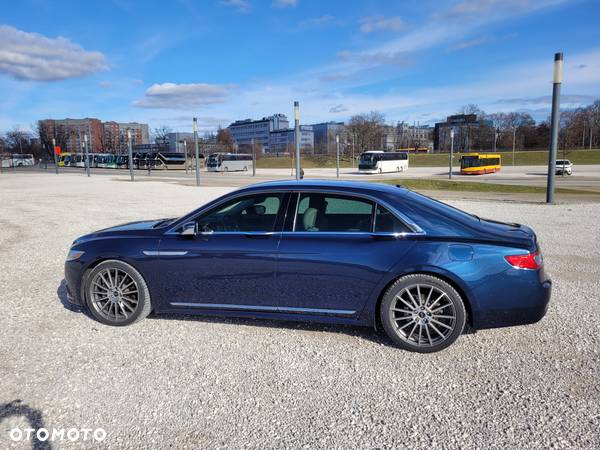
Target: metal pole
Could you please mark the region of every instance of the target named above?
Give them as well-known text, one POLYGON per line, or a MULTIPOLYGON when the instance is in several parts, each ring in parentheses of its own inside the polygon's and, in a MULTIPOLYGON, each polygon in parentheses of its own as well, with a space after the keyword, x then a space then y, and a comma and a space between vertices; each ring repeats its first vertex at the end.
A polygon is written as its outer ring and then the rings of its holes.
POLYGON ((493 148, 493 152, 496 152, 497 150, 497 139, 498 133, 497 128, 494 128, 494 137, 493 148))
POLYGON ((200 177, 199 154, 198 137, 197 132, 197 119, 195 116, 193 119, 194 145, 195 143, 195 161, 196 181, 196 185, 200 187, 200 177))
POLYGON ((300 159, 300 127, 299 122, 300 118, 299 109, 299 102, 295 100, 294 105, 295 132, 295 155, 296 159, 295 163, 296 175, 296 180, 300 180, 300 172, 301 168, 300 159))
POLYGON ((251 139, 252 149, 252 176, 254 177, 256 174, 256 160, 255 147, 254 138, 251 139))
POLYGON ((55 138, 53 138, 52 141, 52 151, 54 159, 55 167, 55 173, 58 174, 58 163, 56 149, 56 145, 55 138))
POLYGON ((340 154, 339 149, 339 136, 340 135, 336 134, 336 177, 339 178, 339 171, 340 167, 339 166, 340 162, 339 158, 340 154))
POLYGON ((514 126, 513 129, 513 133, 512 152, 512 165, 515 166, 515 155, 516 137, 516 126, 514 126))
POLYGON ((546 203, 554 203, 555 177, 555 169, 559 128, 560 110, 560 90, 562 82, 563 57, 563 53, 556 53, 554 59, 553 92, 552 110, 551 119, 551 143, 549 151, 547 187, 546 198, 546 203))
POLYGON ((187 175, 188 173, 188 155, 187 146, 187 142, 184 138, 183 142, 184 144, 185 162, 185 169, 187 175))
POLYGON ((451 128, 450 132, 451 142, 449 157, 449 179, 452 179, 452 169, 453 161, 454 141, 454 128, 451 128))
POLYGON ((128 148, 128 163, 130 174, 131 181, 133 182, 134 180, 133 159, 131 135, 131 130, 127 128, 128 148))
POLYGON ((89 153, 88 138, 87 134, 84 134, 84 138, 85 156, 85 161, 86 159, 85 165, 88 178, 89 176, 90 178, 90 170, 89 157, 89 153))

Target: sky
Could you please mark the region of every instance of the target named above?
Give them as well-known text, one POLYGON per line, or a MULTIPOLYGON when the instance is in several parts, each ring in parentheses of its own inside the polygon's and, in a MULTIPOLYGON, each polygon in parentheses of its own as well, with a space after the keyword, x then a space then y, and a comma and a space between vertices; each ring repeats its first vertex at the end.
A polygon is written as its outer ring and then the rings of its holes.
POLYGON ((371 111, 383 112, 389 124, 401 121, 434 124, 468 104, 476 104, 487 112, 528 111, 537 120, 546 120, 551 106, 553 53, 563 51, 565 63, 561 108, 585 106, 600 96, 600 0, 432 0, 407 1, 377 0, 199 0, 141 1, 126 0, 80 1, 21 0, 3 3, 0 13, 0 132, 16 127, 29 130, 38 119, 93 117, 105 120, 146 122, 152 128, 164 125, 179 131, 191 130, 192 117, 198 117, 201 130, 210 131, 239 119, 258 118, 281 112, 293 118, 293 101, 300 101, 301 122, 346 121, 353 115, 371 111))

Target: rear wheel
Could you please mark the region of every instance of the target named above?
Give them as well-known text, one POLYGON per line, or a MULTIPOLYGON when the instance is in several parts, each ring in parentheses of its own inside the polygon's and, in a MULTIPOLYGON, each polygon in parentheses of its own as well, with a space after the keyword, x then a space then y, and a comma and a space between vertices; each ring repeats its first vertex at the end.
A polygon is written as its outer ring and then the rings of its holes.
POLYGON ((108 325, 121 326, 132 324, 146 317, 151 312, 151 301, 149 292, 145 281, 139 272, 130 265, 118 260, 109 260, 101 263, 93 269, 88 275, 85 282, 86 303, 92 315, 100 322, 108 325))
POLYGON ((449 346, 459 337, 463 330, 466 322, 466 313, 464 304, 460 296, 452 286, 437 277, 421 274, 402 276, 387 290, 382 301, 380 309, 380 317, 384 328, 389 337, 401 348, 415 352, 426 353, 439 351, 449 346))

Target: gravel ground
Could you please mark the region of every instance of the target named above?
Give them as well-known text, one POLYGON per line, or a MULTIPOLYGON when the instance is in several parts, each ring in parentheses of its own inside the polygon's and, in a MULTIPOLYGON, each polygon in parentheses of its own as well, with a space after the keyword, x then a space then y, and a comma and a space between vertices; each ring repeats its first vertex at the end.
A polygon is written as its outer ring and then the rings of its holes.
POLYGON ((231 189, 214 187, 201 189, 160 182, 130 183, 106 177, 18 174, 0 175, 0 387, 0 448, 49 448, 45 443, 11 441, 9 431, 14 428, 104 428, 108 436, 99 444, 90 439, 84 442, 53 441, 52 448, 108 447, 115 448, 401 448, 600 448, 600 399, 599 372, 600 204, 544 206, 538 204, 452 200, 452 204, 482 216, 525 223, 535 228, 543 247, 547 268, 555 284, 548 316, 535 325, 466 334, 444 352, 430 355, 413 354, 394 348, 386 337, 367 328, 335 327, 262 321, 175 317, 153 317, 127 328, 106 327, 64 306, 63 261, 70 244, 77 235, 129 220, 179 215, 231 189))

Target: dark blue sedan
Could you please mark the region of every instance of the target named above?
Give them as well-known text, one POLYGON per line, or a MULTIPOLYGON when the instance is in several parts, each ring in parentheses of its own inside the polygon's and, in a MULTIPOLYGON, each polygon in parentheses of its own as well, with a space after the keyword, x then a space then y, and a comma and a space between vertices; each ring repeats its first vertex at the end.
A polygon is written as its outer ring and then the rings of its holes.
POLYGON ((523 225, 482 219, 401 187, 371 183, 315 181, 280 181, 254 185, 223 196, 180 218, 137 222, 106 229, 76 239, 70 250, 64 270, 70 302, 86 306, 97 320, 107 325, 129 325, 151 313, 190 313, 321 322, 382 327, 396 344, 411 351, 432 352, 445 348, 455 341, 467 326, 478 329, 534 323, 545 315, 552 286, 542 267, 542 257, 534 231, 523 225))

